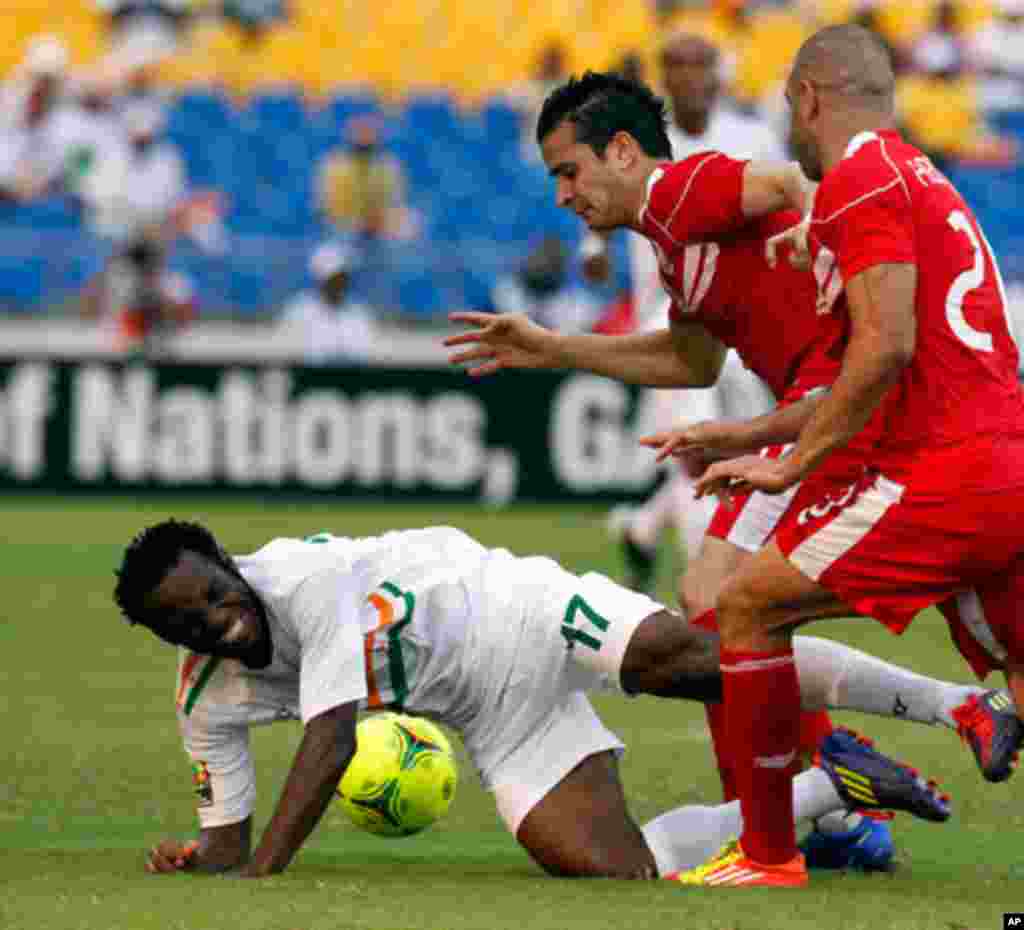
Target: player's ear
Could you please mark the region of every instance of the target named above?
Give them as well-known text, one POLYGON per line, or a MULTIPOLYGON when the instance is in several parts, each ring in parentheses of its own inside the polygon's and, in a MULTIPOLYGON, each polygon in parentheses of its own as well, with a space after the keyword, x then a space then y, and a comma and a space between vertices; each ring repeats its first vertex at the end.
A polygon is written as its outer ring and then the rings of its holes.
POLYGON ((802 78, 799 82, 799 91, 797 97, 797 106, 802 108, 801 115, 805 123, 812 121, 817 118, 820 112, 820 95, 818 86, 811 81, 802 78))
POLYGON ((633 166, 636 162, 640 153, 640 148, 635 138, 626 131, 618 131, 611 139, 606 153, 612 156, 615 164, 621 168, 627 169, 633 166))

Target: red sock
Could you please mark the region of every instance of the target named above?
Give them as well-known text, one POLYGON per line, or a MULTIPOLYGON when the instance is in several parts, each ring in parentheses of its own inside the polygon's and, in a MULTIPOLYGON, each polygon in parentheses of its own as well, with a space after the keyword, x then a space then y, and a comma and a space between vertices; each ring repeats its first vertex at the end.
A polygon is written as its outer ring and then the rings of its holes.
MULTIPOLYGON (((723 800, 727 803, 736 799, 739 795, 735 780, 735 765, 726 735, 724 703, 706 703, 705 707, 706 719, 711 736, 723 792, 723 800)), ((711 609, 702 613, 691 621, 691 625, 709 632, 717 632, 717 619, 715 610, 711 609)))
POLYGON ((834 731, 834 725, 826 711, 821 711, 802 711, 800 717, 800 729, 799 750, 801 755, 809 760, 813 758, 822 740, 834 731))
POLYGON ((797 752, 800 732, 799 688, 792 648, 764 652, 721 650, 726 723, 740 794, 744 827, 741 843, 746 854, 755 861, 768 865, 785 863, 797 855, 791 781, 799 767, 797 752))
POLYGON ((724 703, 705 703, 705 710, 708 727, 710 732, 722 788, 723 803, 727 803, 737 799, 739 794, 736 778, 734 757, 727 739, 725 708, 724 703))

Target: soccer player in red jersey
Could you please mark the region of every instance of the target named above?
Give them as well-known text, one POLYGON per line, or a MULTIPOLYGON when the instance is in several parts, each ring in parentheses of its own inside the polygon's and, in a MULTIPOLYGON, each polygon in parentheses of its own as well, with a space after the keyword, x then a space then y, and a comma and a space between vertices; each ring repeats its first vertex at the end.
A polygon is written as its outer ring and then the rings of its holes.
POLYGON ((776 494, 803 482, 771 542, 729 579, 718 600, 726 723, 733 748, 740 753, 737 775, 745 826, 741 838, 708 863, 679 877, 684 884, 802 885, 807 880, 786 804, 798 744, 799 722, 791 633, 802 620, 857 612, 875 617, 898 634, 923 607, 942 603, 958 645, 978 672, 1003 667, 1018 708, 1024 707, 1024 626, 1010 608, 1024 596, 1024 403, 1017 377, 1018 352, 1010 333, 999 269, 977 221, 959 194, 928 159, 893 132, 893 76, 888 56, 872 34, 855 26, 822 29, 803 44, 786 87, 792 111, 791 141, 809 178, 821 179, 809 228, 822 312, 838 314, 848 327, 840 375, 810 413, 790 454, 773 461, 750 456, 711 465, 698 487, 707 491, 732 484, 776 494), (879 440, 869 452, 862 477, 837 494, 830 476, 835 451, 846 445, 874 415, 883 417, 879 440))
MULTIPOLYGON (((553 94, 538 133, 548 165, 559 180, 558 203, 580 213, 590 225, 603 229, 626 224, 644 233, 655 244, 664 284, 673 299, 671 329, 621 337, 556 334, 517 315, 453 314, 451 319, 477 328, 445 340, 447 346, 469 345, 451 360, 471 363, 470 373, 481 376, 506 368, 581 368, 629 382, 653 386, 698 387, 713 383, 729 345, 770 385, 787 416, 800 411, 799 399, 830 384, 837 375, 844 325, 837 315, 818 316, 814 278, 785 266, 773 271, 764 258, 768 241, 800 217, 798 213, 775 213, 752 220, 744 187, 748 178, 772 173, 763 166, 735 161, 715 152, 700 153, 675 164, 659 160, 660 152, 646 140, 635 116, 613 108, 608 98, 638 91, 604 75, 588 75, 553 94), (643 150, 632 154, 622 177, 616 175, 618 152, 607 153, 611 141, 643 150), (589 121, 600 123, 606 146, 595 146, 589 121)), ((786 508, 786 499, 756 493, 718 511, 702 559, 709 593, 704 603, 687 604, 688 615, 705 624, 717 589, 725 577, 767 540, 786 508)), ((837 494, 860 477, 863 459, 876 436, 866 429, 835 463, 830 476, 837 494)), ((728 747, 724 743, 720 706, 708 712, 727 797, 735 793, 728 747)), ((831 726, 826 716, 806 715, 802 747, 812 747, 831 726)), ((742 446, 756 449, 774 440, 771 430, 758 432, 756 424, 744 427, 742 446)), ((825 281, 833 297, 840 292, 837 276, 825 281)), ((774 417, 770 429, 783 428, 774 417)))

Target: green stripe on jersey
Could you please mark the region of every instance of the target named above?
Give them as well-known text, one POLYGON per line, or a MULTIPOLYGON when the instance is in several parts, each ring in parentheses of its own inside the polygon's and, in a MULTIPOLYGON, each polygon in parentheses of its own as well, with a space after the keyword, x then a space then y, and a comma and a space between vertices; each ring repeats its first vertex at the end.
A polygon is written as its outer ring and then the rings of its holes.
POLYGON ((388 628, 388 659, 391 688, 394 696, 393 703, 399 710, 403 709, 405 700, 408 695, 409 689, 401 647, 400 635, 403 629, 411 622, 415 606, 415 596, 411 592, 403 591, 391 582, 384 582, 379 586, 394 597, 403 599, 405 603, 405 617, 388 628))
POLYGON ((211 657, 204 666, 195 684, 190 690, 184 706, 183 711, 186 716, 190 715, 202 692, 209 680, 221 661, 219 657, 211 657))

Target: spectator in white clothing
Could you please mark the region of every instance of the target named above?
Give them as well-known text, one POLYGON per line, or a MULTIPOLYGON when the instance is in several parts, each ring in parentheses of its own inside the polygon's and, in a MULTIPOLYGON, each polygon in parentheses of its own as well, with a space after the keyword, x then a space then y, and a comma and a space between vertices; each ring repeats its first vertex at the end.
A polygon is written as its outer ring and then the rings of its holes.
POLYGON ((602 300, 599 295, 602 284, 588 270, 598 264, 599 258, 593 251, 595 241, 599 247, 601 241, 589 236, 577 256, 580 268, 578 275, 565 245, 557 236, 549 235, 540 240, 527 256, 516 273, 500 276, 492 291, 492 304, 496 312, 512 312, 523 313, 546 327, 564 332, 589 332, 602 314, 602 300))
POLYGON ((376 330, 373 314, 367 306, 350 298, 351 278, 356 266, 356 253, 344 244, 326 243, 313 252, 310 262, 310 269, 318 290, 300 293, 285 307, 278 327, 283 338, 299 343, 305 363, 312 365, 364 362, 371 356, 376 330))
POLYGON ((54 36, 38 36, 30 42, 24 59, 0 94, 0 199, 19 203, 29 201, 61 189, 65 182, 71 187, 91 159, 95 141, 90 119, 67 98, 68 53, 64 44, 54 36))

